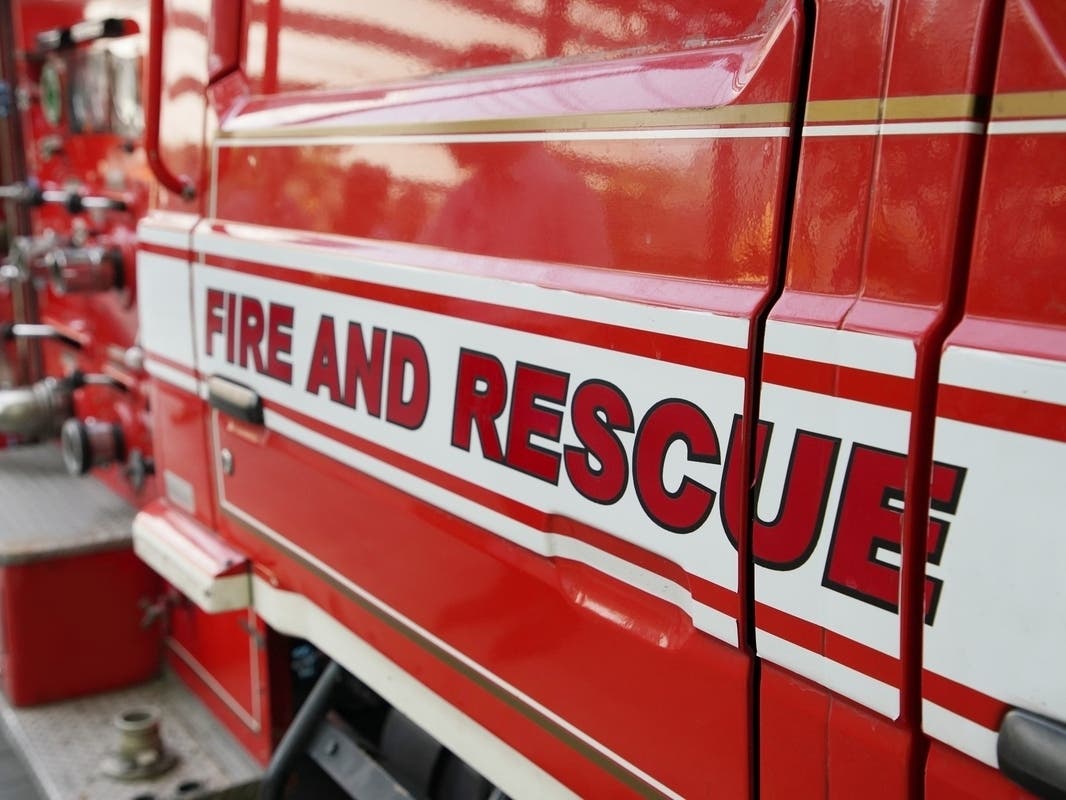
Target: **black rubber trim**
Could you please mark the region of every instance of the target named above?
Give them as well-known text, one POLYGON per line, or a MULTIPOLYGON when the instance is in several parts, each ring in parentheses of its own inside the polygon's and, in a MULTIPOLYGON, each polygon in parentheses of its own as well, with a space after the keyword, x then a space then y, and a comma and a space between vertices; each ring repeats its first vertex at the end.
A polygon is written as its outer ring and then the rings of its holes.
POLYGON ((1066 800, 1066 724, 1045 718, 1025 710, 1013 709, 1006 714, 1000 727, 997 742, 997 752, 1000 768, 1015 783, 1041 797, 1050 800, 1066 800))

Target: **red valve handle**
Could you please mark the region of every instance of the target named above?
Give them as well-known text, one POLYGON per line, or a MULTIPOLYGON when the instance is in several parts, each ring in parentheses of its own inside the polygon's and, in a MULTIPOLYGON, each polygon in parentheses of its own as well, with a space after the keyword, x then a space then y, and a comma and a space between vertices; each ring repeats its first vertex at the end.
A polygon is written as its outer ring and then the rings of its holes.
POLYGON ((147 161, 154 175, 162 186, 188 200, 194 199, 197 192, 195 184, 187 175, 175 176, 163 161, 159 150, 162 80, 163 35, 164 0, 151 0, 149 26, 147 89, 145 101, 145 146, 147 161))

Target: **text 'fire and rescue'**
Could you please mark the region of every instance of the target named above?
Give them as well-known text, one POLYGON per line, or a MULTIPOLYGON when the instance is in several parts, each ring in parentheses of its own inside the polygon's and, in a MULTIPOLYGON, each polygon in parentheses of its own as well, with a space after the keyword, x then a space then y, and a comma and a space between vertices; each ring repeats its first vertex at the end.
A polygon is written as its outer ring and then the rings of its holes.
MULTIPOLYGON (((493 354, 470 348, 458 349, 449 445, 469 453, 476 438, 482 457, 558 487, 563 472, 573 489, 588 502, 607 506, 618 502, 631 486, 647 517, 662 530, 684 535, 702 527, 718 504, 724 533, 735 547, 743 523, 742 416, 734 415, 725 450, 714 424, 698 404, 681 397, 666 397, 651 405, 638 421, 627 394, 617 385, 595 376, 578 381, 566 372, 517 361, 510 382, 504 364, 493 354), (685 474, 675 488, 667 487, 663 471, 669 449, 681 441, 688 463, 723 464, 722 485, 712 488, 685 474), (567 413, 579 444, 548 448, 532 441, 560 443, 567 413), (635 434, 629 449, 619 433, 635 434)), ((358 321, 338 323, 329 315, 319 318, 304 391, 356 410, 358 386, 366 414, 414 431, 423 427, 429 407, 431 376, 426 350, 416 336, 374 326, 368 333, 358 321)), ((902 503, 907 462, 905 454, 855 443, 851 448, 822 582, 827 587, 888 610, 897 611, 899 568, 878 559, 878 550, 900 551, 902 503)), ((799 428, 794 435, 778 513, 772 520, 754 518, 752 552, 757 564, 775 570, 795 570, 811 556, 822 529, 842 439, 799 428)), ((206 354, 292 386, 294 307, 210 288, 206 292, 206 354)), ((956 513, 966 468, 937 462, 932 473, 931 508, 939 514, 930 518, 927 539, 927 562, 940 563, 950 523, 944 516, 956 513)), ((760 419, 756 432, 754 472, 759 493, 775 423, 760 419)), ((926 578, 926 621, 932 624, 938 603, 941 581, 926 578)))

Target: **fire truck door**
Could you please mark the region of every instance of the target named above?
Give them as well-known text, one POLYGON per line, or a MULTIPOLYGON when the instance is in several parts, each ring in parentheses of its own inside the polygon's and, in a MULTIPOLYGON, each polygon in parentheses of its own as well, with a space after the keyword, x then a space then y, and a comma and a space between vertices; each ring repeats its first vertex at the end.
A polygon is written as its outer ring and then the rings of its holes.
POLYGON ((990 91, 1000 30, 1000 3, 823 3, 818 14, 785 290, 774 306, 766 326, 755 458, 753 552, 756 644, 763 665, 760 684, 761 789, 764 797, 918 797, 924 760, 918 711, 921 637, 940 628, 939 614, 950 590, 940 559, 960 543, 947 532, 961 511, 972 458, 930 454, 939 349, 960 313, 985 132, 984 99, 990 91))
POLYGON ((934 449, 935 461, 966 466, 966 483, 939 558, 940 601, 926 633, 922 682, 924 728, 933 739, 928 769, 928 798, 965 798, 978 785, 985 797, 1014 797, 1021 791, 1001 776, 1027 774, 1037 781, 1023 784, 1047 797, 1064 792, 1063 783, 1038 783, 1057 771, 1061 777, 1066 756, 1066 684, 1062 679, 1066 549, 1060 531, 1063 463, 1066 456, 1066 329, 1063 312, 1066 290, 1063 269, 1066 169, 1062 154, 1066 138, 1066 35, 1061 6, 1053 2, 1007 2, 1007 7, 964 317, 947 342, 940 371, 934 449), (1017 735, 1041 726, 1040 718, 1048 718, 1047 761, 1030 761, 1038 752, 1028 745, 1019 748, 1017 735))
POLYGON ((272 627, 309 638, 510 794, 521 795, 741 797, 749 794, 753 730, 747 606, 736 532, 722 521, 723 474, 747 468, 747 439, 733 432, 736 417, 751 417, 756 320, 777 287, 804 19, 792 0, 637 3, 615 10, 553 2, 538 7, 476 2, 339 4, 331 14, 285 0, 246 3, 242 69, 220 81, 217 94, 235 98, 213 141, 209 212, 195 232, 192 306, 201 390, 210 398, 216 488, 223 531, 256 561, 255 609, 272 627))

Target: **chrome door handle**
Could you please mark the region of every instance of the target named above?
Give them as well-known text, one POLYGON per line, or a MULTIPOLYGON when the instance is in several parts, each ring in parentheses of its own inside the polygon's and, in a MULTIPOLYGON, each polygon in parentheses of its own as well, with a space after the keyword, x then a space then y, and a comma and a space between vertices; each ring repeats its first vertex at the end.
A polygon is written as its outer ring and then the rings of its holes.
POLYGON ((212 376, 207 379, 208 401, 210 406, 237 419, 251 424, 262 425, 264 421, 262 399, 253 389, 244 385, 219 376, 212 376))

